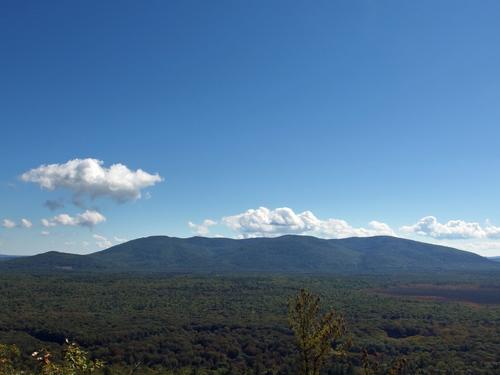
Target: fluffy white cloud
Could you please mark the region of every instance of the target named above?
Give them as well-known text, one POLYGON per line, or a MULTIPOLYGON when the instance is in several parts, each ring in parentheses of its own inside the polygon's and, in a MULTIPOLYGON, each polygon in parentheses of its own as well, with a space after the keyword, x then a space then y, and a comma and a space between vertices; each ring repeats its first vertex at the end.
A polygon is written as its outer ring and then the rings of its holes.
POLYGON ((31 221, 25 218, 22 218, 21 221, 21 226, 25 228, 29 228, 28 229, 32 227, 32 225, 33 225, 31 221))
POLYGON ((15 227, 16 227, 16 223, 13 221, 9 219, 3 219, 2 222, 2 227, 3 227, 7 229, 11 229, 15 227))
POLYGON ((188 224, 192 231, 198 235, 203 236, 204 236, 208 235, 210 231, 209 227, 213 226, 217 224, 217 222, 210 219, 206 219, 200 224, 196 224, 190 221, 188 224))
POLYGON ((50 232, 48 231, 41 231, 40 234, 44 236, 46 236, 50 235, 50 232))
POLYGON ((108 248, 112 246, 112 242, 102 235, 94 234, 93 237, 96 241, 96 245, 100 248, 103 249, 108 248))
POLYGON ((500 238, 500 227, 497 227, 488 222, 484 227, 476 222, 468 222, 461 220, 451 220, 445 223, 440 223, 435 216, 428 216, 421 219, 415 224, 401 227, 400 232, 408 234, 415 234, 440 239, 473 239, 496 238, 500 238))
POLYGON ((31 182, 39 184, 42 189, 53 190, 60 188, 69 189, 74 195, 74 200, 78 202, 82 196, 90 196, 92 199, 98 197, 109 197, 118 202, 124 202, 137 199, 141 197, 141 189, 154 185, 164 179, 158 174, 150 174, 140 169, 133 171, 123 164, 114 164, 107 168, 103 166, 103 161, 90 158, 85 159, 77 159, 71 160, 63 164, 58 164, 42 165, 21 175, 21 179, 26 182, 31 182))
POLYGON ((107 220, 100 212, 90 210, 86 210, 86 211, 82 213, 75 216, 72 216, 68 214, 63 214, 57 215, 49 219, 42 219, 41 222, 44 227, 53 227, 58 225, 69 226, 77 226, 92 227, 107 220))
POLYGON ((368 228, 355 228, 345 221, 338 219, 331 219, 323 220, 319 219, 310 211, 305 211, 301 213, 296 213, 291 209, 287 207, 279 208, 272 210, 265 207, 261 207, 257 209, 250 209, 243 213, 223 218, 222 222, 231 229, 237 232, 244 238, 268 236, 277 236, 287 234, 304 234, 327 238, 343 238, 356 236, 395 235, 393 231, 387 224, 376 221, 370 222, 368 228))

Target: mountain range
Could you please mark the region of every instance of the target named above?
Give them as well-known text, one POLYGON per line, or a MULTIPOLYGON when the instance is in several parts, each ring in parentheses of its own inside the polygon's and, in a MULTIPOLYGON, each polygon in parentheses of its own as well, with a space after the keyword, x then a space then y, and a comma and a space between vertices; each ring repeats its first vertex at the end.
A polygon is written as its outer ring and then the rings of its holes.
POLYGON ((463 271, 500 270, 500 264, 476 254, 452 248, 387 236, 365 237, 356 237, 344 239, 323 239, 307 236, 287 235, 282 237, 268 238, 238 239, 197 237, 181 238, 162 236, 145 237, 126 242, 92 254, 80 255, 57 252, 53 251, 32 256, 11 259, 0 262, 0 270, 51 272, 55 271, 70 272, 131 272, 154 273, 256 273, 327 274, 347 274, 407 272, 463 271))

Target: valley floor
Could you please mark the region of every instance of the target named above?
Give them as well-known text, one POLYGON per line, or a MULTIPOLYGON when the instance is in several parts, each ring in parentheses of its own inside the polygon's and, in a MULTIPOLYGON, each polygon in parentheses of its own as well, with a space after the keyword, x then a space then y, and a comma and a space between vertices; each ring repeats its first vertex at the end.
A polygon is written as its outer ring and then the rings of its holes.
POLYGON ((268 374, 295 374, 295 352, 292 335, 287 324, 287 300, 301 288, 307 288, 322 296, 322 305, 333 307, 342 313, 347 319, 352 342, 348 355, 328 364, 326 374, 347 374, 360 372, 363 350, 382 368, 403 357, 414 373, 473 374, 500 374, 500 305, 495 293, 471 301, 481 290, 500 291, 499 275, 426 275, 391 277, 318 277, 256 276, 237 277, 223 276, 157 276, 103 275, 56 276, 0 275, 0 343, 17 344, 23 351, 23 366, 29 368, 34 366, 30 353, 43 347, 57 353, 65 338, 76 341, 95 357, 106 361, 107 373, 119 374, 140 363, 140 374, 161 373, 268 374))

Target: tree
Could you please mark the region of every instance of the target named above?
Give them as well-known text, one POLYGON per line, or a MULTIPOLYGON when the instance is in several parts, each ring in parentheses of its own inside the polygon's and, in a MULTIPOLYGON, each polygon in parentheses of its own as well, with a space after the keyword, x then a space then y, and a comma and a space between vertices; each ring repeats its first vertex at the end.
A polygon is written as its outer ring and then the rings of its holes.
POLYGON ((348 341, 341 345, 339 341, 346 338, 347 331, 345 321, 341 315, 332 310, 320 317, 320 297, 313 294, 305 289, 301 289, 297 296, 291 299, 289 303, 289 323, 290 327, 294 333, 296 345, 299 353, 299 375, 319 375, 327 357, 342 355, 345 353, 345 347, 348 341))

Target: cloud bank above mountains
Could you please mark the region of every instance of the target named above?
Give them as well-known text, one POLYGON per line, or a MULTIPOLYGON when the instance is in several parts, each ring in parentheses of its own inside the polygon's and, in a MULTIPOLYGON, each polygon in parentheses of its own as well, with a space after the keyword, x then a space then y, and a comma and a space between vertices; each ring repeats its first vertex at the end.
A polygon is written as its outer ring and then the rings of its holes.
POLYGON ((451 220, 445 223, 440 223, 435 216, 428 216, 421 219, 416 223, 408 226, 404 226, 400 228, 401 233, 406 234, 416 234, 421 236, 425 236, 437 239, 484 239, 488 238, 493 239, 500 239, 500 227, 495 226, 488 222, 483 226, 476 222, 468 222, 461 220, 451 220))
POLYGON ((197 235, 210 236, 212 231, 220 229, 232 232, 236 238, 271 237, 289 234, 310 235, 322 238, 334 238, 363 237, 383 235, 415 238, 426 237, 429 241, 452 247, 457 247, 483 253, 500 249, 500 243, 493 240, 500 239, 500 228, 486 221, 485 225, 461 220, 451 220, 442 224, 433 216, 425 216, 414 224, 403 226, 396 230, 384 222, 373 220, 365 227, 356 227, 344 220, 335 218, 319 219, 311 210, 298 213, 288 207, 270 209, 266 207, 260 207, 256 209, 250 209, 238 214, 223 217, 220 221, 206 220, 199 225, 189 222, 190 229, 197 235))
MULTIPOLYGON (((331 218, 324 220, 318 218, 310 211, 306 211, 299 213, 294 212, 291 208, 285 207, 271 209, 264 207, 260 207, 256 209, 250 209, 242 213, 230 216, 223 217, 220 222, 226 227, 236 233, 237 237, 246 238, 273 236, 278 236, 286 234, 296 234, 309 235, 326 238, 343 238, 356 236, 395 235, 394 231, 387 224, 377 221, 371 221, 367 227, 354 227, 344 220, 331 218)), ((208 226, 203 228, 204 232, 208 234, 208 226)), ((190 223, 191 229, 196 229, 192 224, 190 223)), ((214 226, 216 221, 211 221, 214 226)))

